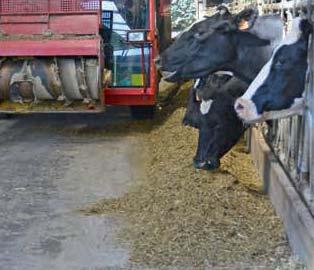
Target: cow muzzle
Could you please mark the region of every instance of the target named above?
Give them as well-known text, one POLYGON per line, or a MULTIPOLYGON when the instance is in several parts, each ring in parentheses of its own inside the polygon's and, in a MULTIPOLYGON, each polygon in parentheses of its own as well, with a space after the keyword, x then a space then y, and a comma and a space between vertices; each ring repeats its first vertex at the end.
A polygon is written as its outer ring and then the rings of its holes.
POLYGON ((163 71, 161 72, 164 79, 169 81, 169 80, 173 79, 177 72, 177 71, 170 72, 166 71, 163 71))
POLYGON ((238 98, 235 103, 234 106, 234 108, 239 118, 243 120, 244 122, 249 123, 259 122, 260 121, 262 116, 257 113, 257 109, 256 106, 252 100, 242 98, 238 98))
POLYGON ((207 171, 218 169, 220 166, 220 162, 219 160, 211 161, 209 160, 201 161, 194 158, 193 160, 193 164, 194 168, 198 169, 209 170, 207 171))

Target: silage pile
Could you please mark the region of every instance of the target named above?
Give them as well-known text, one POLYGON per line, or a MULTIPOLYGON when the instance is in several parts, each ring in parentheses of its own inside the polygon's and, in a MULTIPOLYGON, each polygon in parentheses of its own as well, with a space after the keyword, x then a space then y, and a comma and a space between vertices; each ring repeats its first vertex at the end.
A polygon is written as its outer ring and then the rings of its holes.
POLYGON ((83 210, 87 214, 121 215, 127 218, 129 224, 119 233, 119 242, 127 243, 131 250, 131 262, 151 268, 160 269, 171 266, 196 269, 222 267, 231 267, 227 269, 253 269, 246 266, 262 267, 258 269, 302 269, 297 264, 289 262, 290 253, 281 223, 275 214, 267 197, 260 193, 261 185, 249 155, 245 153, 243 143, 239 143, 222 161, 222 167, 214 172, 195 170, 192 166, 192 158, 196 149, 197 137, 197 131, 193 129, 182 126, 181 122, 185 109, 181 107, 175 110, 164 122, 151 130, 149 134, 145 135, 145 150, 147 154, 146 177, 140 179, 133 189, 121 198, 104 200, 83 210))

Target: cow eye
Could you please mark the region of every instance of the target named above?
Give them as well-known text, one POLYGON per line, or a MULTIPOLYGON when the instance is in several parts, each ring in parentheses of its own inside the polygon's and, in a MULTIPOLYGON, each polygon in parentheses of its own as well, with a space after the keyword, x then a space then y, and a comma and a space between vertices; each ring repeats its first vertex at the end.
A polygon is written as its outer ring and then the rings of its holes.
POLYGON ((277 60, 274 65, 274 67, 279 68, 283 66, 284 62, 283 60, 277 60))

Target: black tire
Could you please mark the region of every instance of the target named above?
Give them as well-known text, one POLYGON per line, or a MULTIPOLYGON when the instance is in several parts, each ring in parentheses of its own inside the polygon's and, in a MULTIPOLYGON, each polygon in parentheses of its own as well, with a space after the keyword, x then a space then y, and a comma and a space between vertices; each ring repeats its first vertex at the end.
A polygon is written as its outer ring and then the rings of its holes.
POLYGON ((136 120, 140 120, 153 119, 155 114, 156 106, 154 105, 145 105, 141 106, 130 106, 130 109, 131 117, 136 120))

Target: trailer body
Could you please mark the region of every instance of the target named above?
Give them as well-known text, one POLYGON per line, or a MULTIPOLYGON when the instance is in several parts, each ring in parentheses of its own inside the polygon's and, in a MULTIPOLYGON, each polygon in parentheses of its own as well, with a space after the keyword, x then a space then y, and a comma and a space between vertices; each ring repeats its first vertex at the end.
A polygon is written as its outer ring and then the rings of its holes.
POLYGON ((0 112, 71 112, 84 111, 91 112, 103 110, 106 104, 114 105, 147 106, 155 106, 158 86, 154 59, 159 50, 158 37, 158 31, 156 27, 156 17, 169 20, 170 15, 165 16, 164 10, 167 6, 165 1, 158 2, 156 7, 155 0, 140 0, 136 1, 118 0, 105 1, 95 0, 0 0, 0 112))

